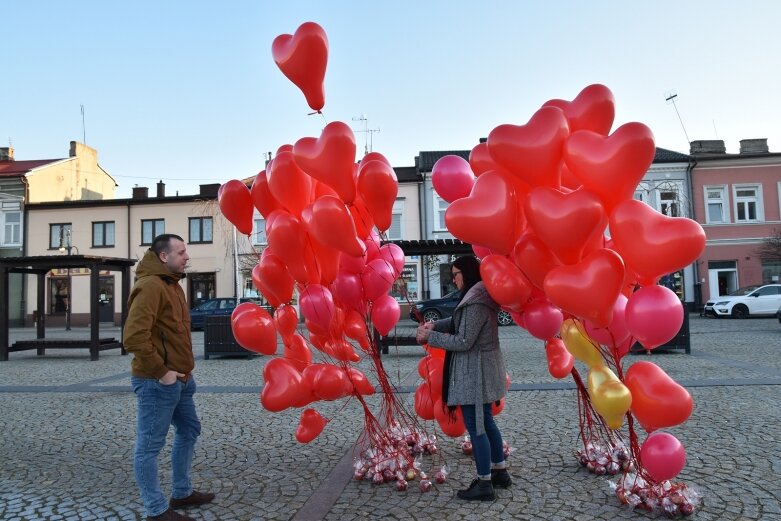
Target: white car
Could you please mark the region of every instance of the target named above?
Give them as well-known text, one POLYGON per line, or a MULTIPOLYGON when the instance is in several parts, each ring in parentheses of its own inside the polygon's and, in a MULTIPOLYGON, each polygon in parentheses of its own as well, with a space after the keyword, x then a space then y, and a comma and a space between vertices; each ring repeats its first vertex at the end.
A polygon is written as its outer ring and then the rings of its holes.
POLYGON ((705 304, 704 313, 718 317, 731 316, 735 318, 744 318, 762 315, 773 316, 781 306, 781 284, 769 284, 744 287, 728 295, 712 298, 705 304))

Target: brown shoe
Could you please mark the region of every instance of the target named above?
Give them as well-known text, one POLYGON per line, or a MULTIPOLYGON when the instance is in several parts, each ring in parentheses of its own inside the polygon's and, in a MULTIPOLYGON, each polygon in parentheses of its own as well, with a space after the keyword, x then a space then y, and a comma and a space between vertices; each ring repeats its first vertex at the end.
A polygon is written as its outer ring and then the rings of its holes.
POLYGON ((146 521, 195 521, 195 518, 180 514, 172 509, 170 508, 161 514, 156 516, 148 516, 146 521))
POLYGON ((190 506, 199 506, 210 502, 215 498, 215 494, 208 492, 202 492, 194 491, 187 497, 178 499, 172 497, 169 504, 171 508, 182 508, 190 506))

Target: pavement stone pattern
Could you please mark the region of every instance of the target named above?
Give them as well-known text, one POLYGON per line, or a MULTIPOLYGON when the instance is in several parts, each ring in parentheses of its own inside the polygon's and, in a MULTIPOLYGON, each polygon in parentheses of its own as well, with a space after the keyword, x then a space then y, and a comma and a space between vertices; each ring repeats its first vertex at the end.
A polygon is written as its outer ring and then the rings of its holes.
MULTIPOLYGON (((422 467, 430 473, 444 463, 449 468, 448 482, 422 494, 414 481, 407 492, 397 492, 391 484, 377 486, 352 479, 356 442, 363 428, 362 408, 354 401, 317 402, 312 406, 331 420, 321 436, 306 446, 293 438, 301 411, 266 412, 258 403, 265 357, 203 359, 203 332, 192 333, 196 352, 197 407, 204 427, 194 459, 194 483, 197 489, 215 491, 215 502, 187 513, 203 520, 352 520, 356 519, 445 520, 511 519, 532 520, 650 519, 656 517, 621 505, 609 487, 607 477, 590 474, 576 463, 574 452, 579 447, 576 392, 572 379, 554 380, 547 372, 543 343, 514 325, 499 329, 512 384, 504 411, 496 420, 513 451, 508 461, 514 482, 509 490, 500 489, 494 502, 464 502, 454 498, 455 491, 468 485, 474 474, 472 459, 461 452, 459 440, 439 435, 437 457, 425 456, 422 467)), ((32 351, 11 353, 9 362, 0 362, 0 520, 129 520, 144 519, 132 471, 135 413, 135 399, 129 385, 130 356, 121 356, 119 350, 101 351, 99 361, 90 362, 88 350, 50 350, 41 358, 32 351)), ((776 319, 720 320, 690 315, 692 355, 676 352, 627 355, 624 368, 639 360, 651 360, 691 391, 696 411, 686 423, 669 430, 686 446, 688 463, 678 478, 702 494, 703 504, 693 520, 781 520, 781 326, 776 319)), ((399 392, 396 396, 412 411, 413 392, 420 380, 416 370, 423 350, 416 346, 398 346, 383 356, 383 365, 399 392)), ((163 489, 170 490, 169 443, 160 458, 163 489)), ((11 341, 36 335, 33 329, 11 329, 11 341)), ((56 337, 88 337, 88 330, 56 331, 56 337)), ((375 395, 366 401, 377 412, 380 397, 375 395)), ((406 320, 397 331, 410 332, 415 326, 406 320)), ((436 432, 432 422, 421 422, 428 432, 436 432)), ((371 376, 370 365, 365 360, 360 365, 371 376)), ((111 337, 119 334, 118 328, 109 328, 111 337)))

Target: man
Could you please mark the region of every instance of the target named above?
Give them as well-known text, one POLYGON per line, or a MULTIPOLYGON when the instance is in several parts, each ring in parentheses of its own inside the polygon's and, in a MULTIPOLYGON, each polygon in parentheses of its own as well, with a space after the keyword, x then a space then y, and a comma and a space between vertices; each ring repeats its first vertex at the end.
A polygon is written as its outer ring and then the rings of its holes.
POLYGON ((137 427, 134 457, 134 471, 148 520, 173 520, 188 521, 194 518, 177 513, 174 508, 200 505, 212 501, 214 494, 193 491, 191 473, 194 446, 201 429, 193 398, 196 386, 192 373, 194 366, 188 307, 179 281, 185 277, 184 272, 189 259, 183 239, 178 235, 165 234, 157 236, 139 264, 136 273, 136 281, 129 298, 129 314, 124 330, 124 347, 134 354, 131 383, 137 398, 137 427), (175 432, 171 455, 172 465, 172 497, 169 503, 161 491, 158 475, 157 456, 165 443, 170 424, 174 426, 175 432))

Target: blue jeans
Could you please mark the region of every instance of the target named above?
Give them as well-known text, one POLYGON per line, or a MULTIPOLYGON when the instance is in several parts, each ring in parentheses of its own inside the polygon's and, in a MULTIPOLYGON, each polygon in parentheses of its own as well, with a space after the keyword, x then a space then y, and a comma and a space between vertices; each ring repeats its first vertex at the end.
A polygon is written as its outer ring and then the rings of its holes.
POLYGON ((477 472, 478 476, 486 476, 490 475, 491 467, 491 463, 498 464, 505 462, 502 437, 500 432, 494 421, 492 411, 492 403, 483 404, 483 412, 485 433, 479 436, 476 435, 476 414, 474 405, 460 405, 463 416, 465 425, 470 435, 477 472))
POLYGON ((159 515, 168 509, 168 501, 160 488, 158 473, 157 457, 164 445, 170 424, 175 427, 175 435, 171 452, 172 472, 172 498, 183 498, 192 494, 191 469, 195 443, 201 431, 201 425, 196 413, 193 397, 196 390, 196 384, 192 375, 187 382, 176 381, 173 385, 164 385, 153 378, 131 377, 131 383, 137 398, 137 436, 134 455, 134 472, 147 516, 159 515))

